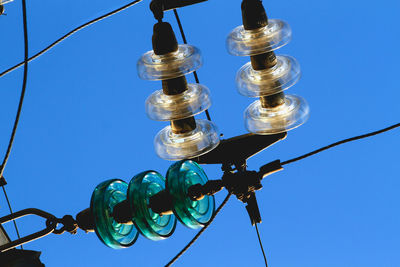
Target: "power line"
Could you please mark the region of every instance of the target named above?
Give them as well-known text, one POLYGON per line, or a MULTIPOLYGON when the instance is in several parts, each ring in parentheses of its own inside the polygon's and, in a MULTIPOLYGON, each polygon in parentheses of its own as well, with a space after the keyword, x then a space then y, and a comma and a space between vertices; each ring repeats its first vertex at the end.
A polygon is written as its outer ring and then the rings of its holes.
MULTIPOLYGON (((342 140, 321 148, 301 156, 292 159, 281 163, 281 165, 285 165, 294 162, 308 157, 328 149, 338 145, 357 140, 365 138, 372 136, 400 127, 400 123, 398 123, 383 129, 379 130, 369 133, 342 140)), ((209 222, 205 225, 185 247, 167 264, 166 267, 170 266, 181 256, 187 251, 190 247, 200 236, 212 222, 216 216, 226 203, 232 194, 230 192, 226 197, 222 203, 218 208, 216 212, 209 222)), ((263 247, 262 242, 257 225, 255 224, 257 234, 259 242, 263 255, 266 267, 268 267, 267 259, 263 247)))
POLYGON ((316 154, 336 146, 349 142, 369 137, 383 133, 394 129, 398 127, 400 127, 400 123, 398 123, 383 129, 372 132, 365 134, 353 137, 336 142, 318 149, 298 157, 282 162, 281 165, 284 165, 298 161, 316 154))
MULTIPOLYGON (((63 41, 70 36, 79 31, 87 27, 88 26, 120 12, 142 1, 143 0, 136 0, 134 1, 129 3, 117 9, 105 14, 86 23, 72 30, 60 38, 55 41, 44 49, 28 59, 28 63, 29 62, 37 58, 42 55, 48 51, 56 45, 63 41)), ((24 62, 21 62, 16 65, 0 73, 0 77, 1 77, 7 74, 24 65, 24 62)))
POLYGON ((14 140, 19 121, 25 95, 27 81, 28 67, 28 35, 27 28, 26 7, 25 0, 22 0, 23 10, 23 18, 24 40, 24 66, 23 81, 21 93, 16 115, 12 131, 7 149, 7 150, 2 163, 0 167, 0 177, 3 177, 4 170, 8 161, 14 140))
MULTIPOLYGON (((8 206, 10 213, 11 215, 13 212, 13 210, 7 194, 6 191, 5 187, 6 186, 2 185, 2 189, 8 206)), ((19 240, 20 238, 20 236, 18 228, 15 220, 13 220, 13 224, 17 234, 18 238, 19 240)), ((21 244, 21 249, 23 249, 23 247, 21 244)))
MULTIPOLYGON (((24 66, 23 81, 21 93, 16 115, 12 131, 7 149, 1 166, 0 167, 0 178, 3 177, 4 170, 8 161, 10 154, 14 141, 16 132, 18 125, 21 112, 25 95, 26 87, 27 83, 28 67, 28 57, 29 57, 28 53, 29 49, 28 38, 27 17, 26 6, 26 0, 22 0, 23 23, 24 43, 24 66)), ((3 184, 2 189, 7 201, 10 213, 13 213, 12 208, 5 189, 3 184)), ((20 234, 15 220, 13 222, 18 238, 20 238, 20 234)), ((23 249, 22 245, 20 249, 23 249)))
POLYGON ((233 193, 228 193, 228 194, 218 208, 211 218, 210 221, 205 224, 205 225, 194 237, 175 257, 165 265, 165 267, 169 267, 190 248, 190 246, 194 244, 194 243, 200 236, 208 227, 213 221, 218 214, 224 206, 225 206, 232 194, 233 193))
MULTIPOLYGON (((178 13, 176 9, 173 9, 174 14, 182 37, 184 44, 187 44, 186 36, 185 35, 182 24, 181 23, 178 13)), ((193 72, 193 73, 196 83, 200 84, 198 76, 196 71, 193 72)), ((211 118, 208 109, 205 112, 206 116, 209 121, 211 121, 211 118)))
POLYGON ((265 263, 265 266, 268 267, 267 259, 265 254, 265 250, 264 252, 262 241, 259 233, 258 227, 256 222, 255 224, 255 227, 256 231, 260 246, 264 259, 265 263))

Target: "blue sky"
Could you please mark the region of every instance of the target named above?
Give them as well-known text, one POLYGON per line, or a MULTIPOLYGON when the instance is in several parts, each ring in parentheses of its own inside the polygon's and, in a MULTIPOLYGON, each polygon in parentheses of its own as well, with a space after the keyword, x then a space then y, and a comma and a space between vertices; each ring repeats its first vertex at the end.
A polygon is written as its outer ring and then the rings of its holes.
MULTIPOLYGON (((8 181, 7 190, 15 211, 34 206, 57 215, 74 214, 88 207, 92 192, 96 185, 109 178, 119 178, 128 181, 136 174, 145 170, 154 169, 164 174, 171 163, 158 158, 153 151, 153 137, 167 124, 149 120, 145 115, 144 101, 153 91, 161 88, 160 82, 141 81, 136 74, 136 62, 143 53, 151 49, 151 37, 154 21, 146 0, 132 8, 81 31, 30 64, 26 99, 14 148, 4 175, 8 181)), ((376 137, 344 145, 290 165, 263 181, 264 188, 257 193, 263 223, 259 226, 270 266, 312 266, 400 266, 398 254, 400 243, 399 186, 399 129, 376 137)), ((286 160, 341 139, 386 127, 399 121, 398 63, 400 59, 400 46, 398 12, 400 5, 397 1, 311 1, 263 1, 269 17, 286 20, 292 27, 293 39, 289 44, 275 52, 294 56, 299 62, 303 71, 301 81, 286 92, 303 96, 311 106, 311 116, 306 124, 288 133, 288 137, 248 161, 249 169, 256 169, 263 164, 276 159, 286 160)), ((238 95, 234 82, 235 72, 250 59, 230 56, 225 49, 225 36, 241 22, 240 1, 211 0, 204 3, 179 10, 188 41, 202 50, 204 65, 198 72, 201 83, 210 88, 213 100, 210 115, 226 138, 245 133, 242 111, 254 100, 238 95)), ((52 235, 26 245, 27 249, 43 251, 41 260, 48 266, 163 266, 197 233, 179 224, 173 236, 160 242, 149 241, 142 237, 131 248, 116 251, 104 246, 94 234, 52 235)), ((177 262, 176 266, 264 266, 254 227, 250 223, 243 204, 233 197, 213 224, 190 250, 177 262)), ((30 54, 35 53, 76 26, 127 3, 123 1, 42 1, 28 1, 30 54)), ((6 5, 7 16, 0 17, 2 33, 0 71, 19 62, 23 59, 23 38, 20 0, 6 5)), ((0 152, 5 152, 22 84, 22 68, 0 79, 0 152)), ((43 221, 30 217, 19 221, 20 232, 25 235, 42 228, 43 221)), ((222 175, 218 166, 204 166, 208 176, 214 179, 222 175)), ((173 13, 167 12, 164 20, 171 23, 181 43, 173 13)), ((7 215, 6 201, 0 196, 0 215, 7 215)), ((223 191, 216 196, 217 203, 221 202, 227 192, 223 191)), ((6 228, 14 239, 14 232, 10 223, 6 228)))

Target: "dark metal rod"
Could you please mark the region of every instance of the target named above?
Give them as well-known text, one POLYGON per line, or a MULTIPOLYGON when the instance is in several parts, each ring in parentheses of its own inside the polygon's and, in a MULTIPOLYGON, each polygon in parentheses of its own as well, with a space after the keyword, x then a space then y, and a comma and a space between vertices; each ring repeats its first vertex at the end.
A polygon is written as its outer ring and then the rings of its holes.
POLYGON ((0 251, 3 252, 21 245, 43 237, 55 231, 57 224, 55 216, 51 214, 41 210, 33 208, 28 208, 30 209, 25 209, 5 216, 0 218, 0 225, 17 219, 29 215, 36 215, 45 219, 47 219, 46 228, 42 230, 37 232, 18 239, 9 243, 0 246, 0 251))

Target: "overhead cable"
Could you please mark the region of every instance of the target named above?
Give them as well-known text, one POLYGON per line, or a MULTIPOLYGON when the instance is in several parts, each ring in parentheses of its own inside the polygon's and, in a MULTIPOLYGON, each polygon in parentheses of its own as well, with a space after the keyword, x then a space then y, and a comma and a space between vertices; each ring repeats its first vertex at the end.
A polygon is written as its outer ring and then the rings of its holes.
MULTIPOLYGON (((184 44, 187 44, 186 36, 185 35, 182 24, 181 23, 178 13, 176 9, 173 9, 174 14, 182 37, 184 44)), ((193 73, 196 83, 200 84, 198 76, 196 71, 193 72, 193 73)), ((211 121, 211 118, 208 109, 205 112, 206 116, 209 121, 211 121)))
POLYGON ((218 214, 224 206, 225 206, 232 194, 233 193, 228 193, 228 194, 220 205, 215 212, 211 218, 209 222, 207 222, 204 226, 194 237, 175 257, 165 265, 165 267, 169 267, 191 247, 200 236, 208 227, 213 221, 218 214))
MULTIPOLYGON (((29 49, 28 40, 27 17, 26 6, 26 0, 22 0, 23 23, 24 43, 24 63, 23 61, 24 68, 22 88, 21 92, 15 120, 10 138, 7 149, 0 168, 0 178, 4 177, 3 176, 4 170, 8 161, 12 147, 14 142, 15 136, 19 121, 24 99, 26 89, 28 72, 28 57, 29 57, 28 53, 29 49)), ((10 213, 13 213, 12 208, 5 189, 3 184, 2 186, 3 192, 6 198, 8 205, 10 213)), ((20 238, 19 230, 15 221, 13 219, 13 222, 18 238, 20 238)))
POLYGON ((265 264, 266 267, 268 267, 267 259, 266 256, 263 246, 262 242, 258 228, 257 223, 255 223, 255 227, 256 231, 260 246, 263 256, 265 264))
POLYGON ((281 165, 284 165, 292 163, 303 159, 319 153, 326 150, 342 144, 346 143, 365 138, 380 134, 394 129, 398 127, 400 127, 400 123, 398 123, 388 127, 372 132, 365 134, 345 139, 331 144, 318 149, 298 157, 282 162, 281 165))
MULTIPOLYGON (((42 50, 28 59, 28 63, 29 62, 39 57, 61 42, 75 33, 89 26, 106 18, 116 14, 142 1, 143 0, 136 0, 134 1, 129 3, 117 9, 105 14, 86 23, 72 30, 46 47, 46 48, 42 50)), ((23 65, 24 65, 24 62, 21 62, 16 65, 0 73, 0 77, 1 77, 17 69, 23 65)))

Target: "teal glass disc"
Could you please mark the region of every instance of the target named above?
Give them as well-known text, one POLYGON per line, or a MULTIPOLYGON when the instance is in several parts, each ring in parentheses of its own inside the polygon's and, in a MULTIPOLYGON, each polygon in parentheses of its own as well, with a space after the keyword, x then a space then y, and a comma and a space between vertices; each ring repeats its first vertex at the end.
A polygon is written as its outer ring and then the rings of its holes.
POLYGON ((117 223, 112 216, 112 213, 115 205, 126 199, 128 186, 126 182, 118 179, 111 179, 113 180, 108 180, 98 185, 93 192, 91 200, 91 211, 94 219, 95 231, 99 239, 106 245, 114 249, 126 248, 134 244, 138 236, 138 232, 133 224, 125 224, 117 223))
POLYGON ((167 173, 167 189, 173 197, 174 209, 174 213, 183 224, 190 228, 195 229, 203 227, 211 218, 214 212, 215 204, 214 196, 206 196, 202 199, 197 201, 193 201, 187 196, 188 188, 193 185, 198 184, 204 185, 208 180, 208 179, 204 171, 196 162, 189 160, 184 160, 171 165, 167 173))
POLYGON ((142 234, 147 238, 155 241, 167 238, 167 237, 171 236, 175 229, 176 225, 176 218, 173 214, 167 215, 159 215, 158 213, 154 213, 149 206, 149 201, 150 197, 165 189, 165 178, 157 172, 153 171, 145 171, 133 177, 129 185, 128 192, 128 198, 133 214, 133 220, 140 232, 142 234))

